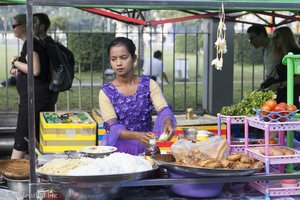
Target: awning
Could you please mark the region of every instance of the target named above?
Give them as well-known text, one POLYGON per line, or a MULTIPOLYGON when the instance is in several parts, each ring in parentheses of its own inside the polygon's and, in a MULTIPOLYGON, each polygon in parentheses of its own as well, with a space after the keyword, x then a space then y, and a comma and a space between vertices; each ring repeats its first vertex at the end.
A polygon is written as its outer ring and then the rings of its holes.
MULTIPOLYGON (((87 1, 81 0, 69 0, 65 1, 57 0, 31 0, 32 5, 62 6, 79 8, 86 11, 123 22, 132 24, 148 26, 154 26, 159 24, 176 22, 204 18, 218 18, 218 14, 222 3, 223 2, 226 14, 226 21, 241 22, 251 24, 256 24, 246 21, 239 20, 239 17, 249 14, 254 14, 258 18, 262 20, 265 26, 275 27, 296 21, 300 21, 300 0, 239 0, 209 0, 184 0, 186 1, 178 0, 91 0, 87 1), (186 16, 169 19, 160 19, 156 21, 146 20, 143 13, 153 10, 176 10, 186 13, 186 16), (262 15, 268 16, 273 18, 272 23, 263 19, 262 15), (287 14, 279 11, 289 11, 287 14), (275 18, 280 20, 275 24, 275 18)), ((0 5, 19 5, 26 4, 26 0, 0 0, 0 5)))

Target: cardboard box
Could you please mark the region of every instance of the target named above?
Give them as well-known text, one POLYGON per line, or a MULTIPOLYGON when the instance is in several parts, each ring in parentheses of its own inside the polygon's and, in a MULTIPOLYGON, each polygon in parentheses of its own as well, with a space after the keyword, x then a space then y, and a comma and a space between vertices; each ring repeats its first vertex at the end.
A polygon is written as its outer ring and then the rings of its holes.
POLYGON ((66 150, 78 150, 87 146, 92 146, 96 145, 96 125, 95 121, 91 118, 89 114, 85 112, 75 112, 76 116, 71 114, 73 112, 40 112, 40 150, 44 153, 50 153, 63 152, 66 150), (66 121, 62 122, 53 122, 48 119, 44 119, 50 115, 56 116, 55 115, 61 116, 64 114, 69 114, 74 117, 69 117, 66 121), (80 113, 80 117, 78 117, 76 113, 80 113), (73 118, 72 122, 67 121, 73 118))

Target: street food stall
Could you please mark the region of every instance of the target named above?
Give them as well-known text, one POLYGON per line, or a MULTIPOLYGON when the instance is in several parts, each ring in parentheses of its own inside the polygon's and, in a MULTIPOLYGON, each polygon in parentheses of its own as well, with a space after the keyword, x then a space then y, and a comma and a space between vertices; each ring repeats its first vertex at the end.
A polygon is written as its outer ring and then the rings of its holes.
MULTIPOLYGON (((30 163, 25 162, 21 165, 13 161, 7 162, 1 162, 1 174, 14 171, 13 176, 5 175, 11 178, 16 177, 16 167, 20 173, 18 177, 20 181, 29 178, 30 191, 25 196, 34 199, 40 199, 40 194, 44 195, 41 199, 61 198, 77 199, 83 196, 86 200, 90 197, 97 199, 109 199, 123 188, 129 187, 152 186, 171 186, 174 193, 185 196, 205 198, 219 196, 226 182, 255 182, 263 186, 252 186, 265 194, 267 200, 271 194, 275 196, 299 194, 298 182, 290 188, 284 190, 284 182, 278 191, 272 192, 270 181, 288 179, 298 180, 299 175, 295 173, 283 173, 283 168, 279 166, 279 172, 273 173, 270 169, 270 165, 281 165, 295 162, 299 163, 299 152, 293 149, 285 148, 283 131, 300 129, 298 121, 292 121, 292 117, 285 121, 279 122, 266 121, 259 119, 260 114, 256 116, 242 117, 245 124, 245 130, 244 151, 248 150, 248 155, 240 153, 229 154, 230 143, 221 137, 221 123, 230 123, 231 117, 226 116, 220 116, 217 132, 219 136, 212 135, 204 140, 197 142, 185 139, 175 141, 171 148, 172 154, 156 155, 146 159, 142 156, 132 156, 114 153, 115 149, 103 150, 95 147, 63 156, 56 155, 42 163, 36 157, 34 123, 29 126, 30 138, 30 163), (265 144, 257 149, 249 148, 248 140, 248 125, 265 130, 265 144), (280 156, 271 153, 269 146, 269 133, 270 129, 278 131, 280 136, 279 143, 283 151, 288 152, 280 156), (79 153, 89 154, 98 158, 83 156, 79 153), (120 167, 114 171, 106 171, 114 167, 120 167), (213 191, 207 194, 200 189, 213 191), (27 166, 21 171, 21 166, 27 166), (95 170, 94 166, 101 166, 95 170), (141 169, 133 168, 145 166, 141 169), (185 189, 192 189, 190 193, 185 189), (213 153, 207 157, 208 152, 213 153), (207 145, 207 148, 199 148, 207 145), (264 147, 266 151, 262 153, 264 147)), ((88 6, 111 7, 135 7, 146 8, 187 9, 194 10, 197 6, 199 10, 213 7, 218 10, 222 2, 200 1, 142 1, 126 1, 98 1, 68 0, 64 1, 28 0, 27 5, 28 17, 27 26, 30 31, 32 27, 32 7, 37 5, 90 7, 88 6)), ((237 8, 244 5, 249 9, 265 9, 270 6, 269 2, 248 2, 225 1, 225 6, 237 8)), ((28 81, 29 88, 33 88, 32 57, 32 32, 28 31, 29 76, 28 81)), ((33 91, 32 89, 29 94, 29 121, 34 122, 33 91)), ((292 8, 299 8, 299 4, 292 1, 277 6, 282 9, 288 5, 292 8)), ((74 134, 74 132, 65 132, 62 134, 74 134)), ((227 126, 227 138, 230 137, 227 126)), ((45 123, 45 130, 50 129, 45 123)))

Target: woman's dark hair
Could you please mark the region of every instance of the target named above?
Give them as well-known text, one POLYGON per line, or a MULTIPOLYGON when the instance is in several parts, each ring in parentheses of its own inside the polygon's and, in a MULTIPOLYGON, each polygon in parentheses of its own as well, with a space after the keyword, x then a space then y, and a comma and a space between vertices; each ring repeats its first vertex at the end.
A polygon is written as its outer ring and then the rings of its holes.
POLYGON ((113 40, 112 40, 108 46, 108 55, 110 55, 110 49, 115 46, 122 45, 124 45, 127 49, 129 53, 130 53, 132 57, 135 57, 135 53, 136 47, 132 40, 128 38, 122 37, 117 37, 113 40))
POLYGON ((158 50, 156 51, 155 51, 153 55, 155 57, 153 58, 157 58, 160 59, 162 56, 162 52, 158 50))
POLYGON ((263 34, 263 35, 267 37, 268 35, 266 30, 264 26, 262 25, 253 25, 247 29, 247 33, 252 33, 252 32, 256 34, 257 35, 263 34))
POLYGON ((37 17, 39 20, 39 24, 43 24, 45 27, 45 29, 46 33, 49 28, 51 24, 50 20, 47 14, 43 13, 36 13, 32 15, 34 16, 32 17, 37 17))

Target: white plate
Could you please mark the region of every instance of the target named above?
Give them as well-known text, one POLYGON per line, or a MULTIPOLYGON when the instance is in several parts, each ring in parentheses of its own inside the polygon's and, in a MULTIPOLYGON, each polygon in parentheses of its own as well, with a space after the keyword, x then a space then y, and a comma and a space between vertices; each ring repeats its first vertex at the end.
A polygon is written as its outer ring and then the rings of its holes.
POLYGON ((86 147, 82 149, 79 150, 79 152, 80 152, 92 155, 103 155, 112 153, 116 151, 117 149, 116 147, 110 146, 89 146, 91 147, 86 147))
POLYGON ((23 199, 22 195, 17 192, 5 189, 0 189, 0 200, 23 200, 23 199))

